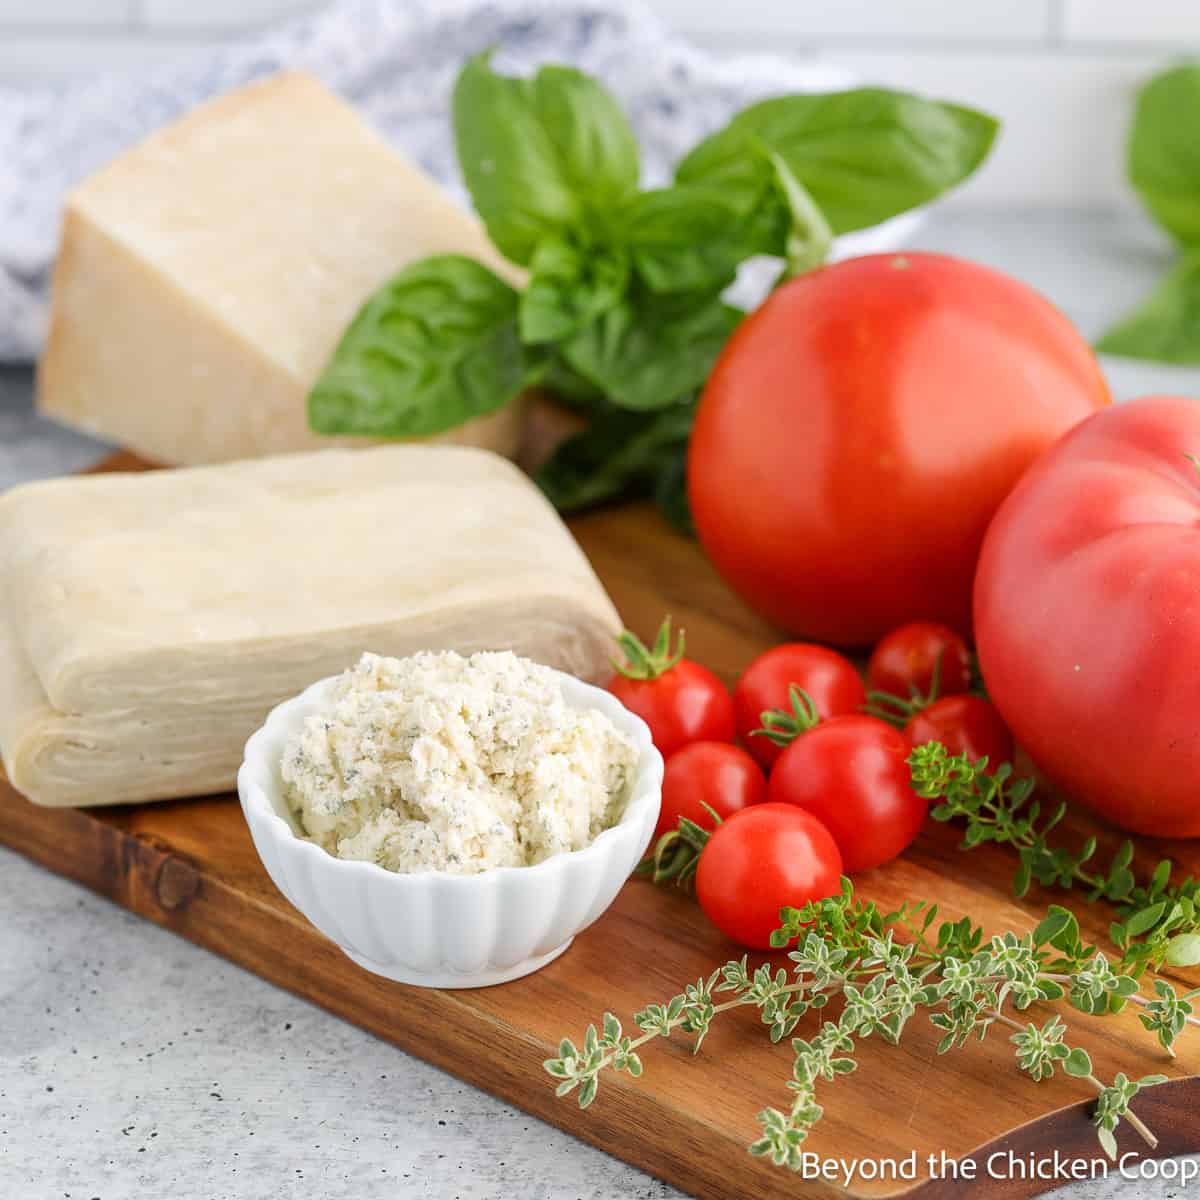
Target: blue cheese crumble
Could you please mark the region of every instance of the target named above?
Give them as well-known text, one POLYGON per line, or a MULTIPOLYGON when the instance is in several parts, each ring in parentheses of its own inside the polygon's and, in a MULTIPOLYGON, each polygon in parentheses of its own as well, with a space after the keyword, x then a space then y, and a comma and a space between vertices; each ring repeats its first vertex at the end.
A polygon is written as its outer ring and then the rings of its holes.
POLYGON ((532 865, 558 853, 581 849, 620 818, 638 754, 633 742, 603 712, 569 707, 554 671, 509 652, 481 652, 465 657, 453 652, 423 652, 401 660, 367 653, 338 679, 325 710, 310 716, 285 747, 281 765, 285 797, 305 837, 339 858, 370 861, 395 872, 443 871, 466 875, 504 866, 532 865))

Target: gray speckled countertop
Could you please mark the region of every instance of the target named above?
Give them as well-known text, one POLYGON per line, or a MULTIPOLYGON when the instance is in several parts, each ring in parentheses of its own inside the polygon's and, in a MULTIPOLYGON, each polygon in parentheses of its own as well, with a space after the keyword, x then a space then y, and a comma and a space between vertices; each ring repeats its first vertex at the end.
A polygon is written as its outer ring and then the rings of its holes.
MULTIPOLYGON (((6 851, 0 853, 0 1199, 19 1200, 336 1200, 382 1196, 539 1200, 675 1197, 676 1191, 6 851)), ((1037 286, 1092 335, 1146 291, 1169 256, 1136 219, 1064 214, 1007 214, 937 215, 915 241, 922 247, 967 255, 1009 271, 1037 286)), ((0 368, 0 489, 21 480, 76 470, 103 452, 103 446, 41 422, 31 414, 29 371, 0 368)), ((1168 389, 1200 397, 1200 372, 1109 362, 1109 377, 1119 398, 1168 389)), ((1163 1181, 1131 1182, 1116 1177, 1055 1192, 1056 1200, 1179 1200, 1200 1190, 1163 1181)), ((1200 1042, 1183 1051, 1200 1065, 1200 1042)), ((1031 1084, 1030 1115, 1039 1110, 1031 1084)))

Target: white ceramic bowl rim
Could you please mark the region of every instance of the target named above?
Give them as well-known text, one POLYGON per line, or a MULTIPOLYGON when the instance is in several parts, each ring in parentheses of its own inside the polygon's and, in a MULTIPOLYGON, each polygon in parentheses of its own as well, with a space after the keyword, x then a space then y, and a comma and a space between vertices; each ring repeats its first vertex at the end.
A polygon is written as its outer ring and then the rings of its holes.
POLYGON ((589 856, 603 856, 607 842, 621 836, 624 826, 634 824, 644 810, 658 806, 661 781, 661 758, 654 749, 648 726, 610 693, 558 670, 554 672, 564 684, 564 694, 569 707, 598 709, 634 740, 638 756, 626 803, 618 822, 599 833, 589 845, 574 851, 564 851, 529 866, 504 866, 467 874, 435 870, 416 872, 395 872, 367 860, 348 860, 336 857, 298 833, 274 808, 261 772, 275 769, 269 742, 273 741, 280 725, 289 723, 298 709, 320 702, 341 676, 331 676, 318 680, 294 697, 273 708, 262 725, 247 741, 238 781, 243 803, 275 826, 278 834, 295 844, 300 854, 314 855, 324 869, 373 872, 399 882, 400 886, 422 886, 433 880, 448 881, 451 887, 480 886, 515 874, 526 880, 533 874, 550 875, 567 862, 582 862, 589 856))

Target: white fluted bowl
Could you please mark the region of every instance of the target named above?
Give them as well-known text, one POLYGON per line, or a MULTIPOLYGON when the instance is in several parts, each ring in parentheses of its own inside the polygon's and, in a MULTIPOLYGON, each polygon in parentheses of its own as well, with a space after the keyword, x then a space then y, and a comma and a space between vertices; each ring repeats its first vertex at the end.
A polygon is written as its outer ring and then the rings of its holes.
POLYGON ((567 704, 578 709, 599 709, 636 742, 638 758, 627 804, 619 822, 582 850, 556 855, 533 866, 499 868, 464 876, 439 871, 401 875, 369 862, 338 859, 302 837, 284 798, 280 768, 285 744, 307 717, 323 708, 337 677, 325 678, 271 711, 262 728, 249 738, 238 777, 238 795, 257 851, 270 877, 288 900, 354 961, 371 972, 408 984, 444 988, 482 987, 505 982, 535 971, 565 952, 574 937, 605 912, 648 847, 660 811, 663 762, 644 723, 608 692, 558 672, 567 704))

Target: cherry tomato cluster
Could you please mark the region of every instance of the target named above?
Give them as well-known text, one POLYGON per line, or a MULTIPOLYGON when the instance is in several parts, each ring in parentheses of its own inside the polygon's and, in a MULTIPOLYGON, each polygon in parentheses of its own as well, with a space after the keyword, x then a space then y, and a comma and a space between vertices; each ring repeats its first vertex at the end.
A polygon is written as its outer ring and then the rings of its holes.
POLYGON ((952 752, 998 765, 1012 759, 1013 738, 989 701, 974 691, 973 658, 963 638, 945 625, 918 621, 897 628, 878 643, 867 666, 865 683, 851 660, 820 644, 790 643, 774 647, 751 662, 730 692, 713 672, 686 657, 682 632, 673 648, 669 617, 650 648, 628 631, 618 640, 625 657, 608 689, 647 724, 666 762, 652 867, 656 880, 692 881, 705 914, 727 936, 749 948, 768 949, 781 906, 796 906, 837 893, 842 873, 863 872, 892 860, 913 843, 927 816, 927 802, 913 792, 907 759, 913 747, 936 739, 952 752))

